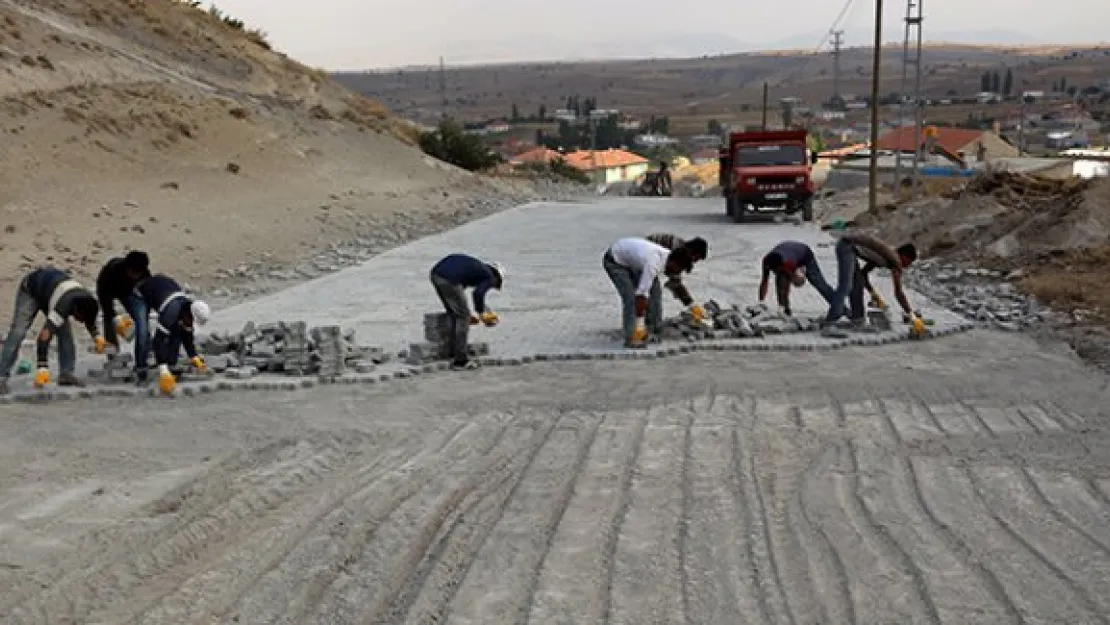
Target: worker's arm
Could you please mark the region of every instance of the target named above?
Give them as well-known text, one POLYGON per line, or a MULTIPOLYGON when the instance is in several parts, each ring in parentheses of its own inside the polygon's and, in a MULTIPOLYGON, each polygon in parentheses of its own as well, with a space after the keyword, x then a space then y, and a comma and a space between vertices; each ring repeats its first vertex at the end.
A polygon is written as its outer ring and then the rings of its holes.
POLYGON ((690 306, 694 302, 693 298, 678 276, 671 276, 663 285, 685 306, 690 306))
POLYGON ((57 332, 59 326, 55 325, 49 318, 38 335, 36 343, 36 359, 38 368, 47 368, 49 359, 49 347, 53 337, 57 332))
POLYGON ((179 329, 182 333, 182 345, 188 358, 191 359, 196 358, 198 354, 195 343, 195 335, 193 331, 189 330, 179 329))
POLYGON ((769 283, 769 279, 772 272, 770 268, 766 265, 763 265, 762 276, 759 288, 759 301, 762 302, 766 299, 769 283))
POLYGON ((106 290, 104 285, 98 279, 96 294, 101 309, 103 329, 103 335, 107 341, 113 345, 118 346, 118 339, 114 330, 113 323, 116 314, 114 308, 113 299, 106 290))
POLYGON ((487 293, 493 286, 493 278, 491 276, 478 284, 474 289, 472 295, 475 313, 480 315, 486 311, 485 297, 487 293))
POLYGON ((877 266, 873 263, 869 261, 861 268, 860 272, 863 282, 865 288, 868 293, 874 293, 874 288, 869 279, 870 274, 877 266))
POLYGON ((649 297, 652 286, 658 275, 658 271, 651 263, 645 263, 644 269, 642 270, 640 280, 636 290, 635 295, 639 297, 649 297))
POLYGON ((903 289, 902 280, 902 271, 899 267, 891 270, 891 276, 896 298, 902 307, 905 314, 912 316, 914 312, 903 289))
POLYGON ((776 292, 778 304, 788 316, 791 314, 791 310, 789 301, 789 297, 791 284, 788 278, 780 275, 776 277, 776 292))

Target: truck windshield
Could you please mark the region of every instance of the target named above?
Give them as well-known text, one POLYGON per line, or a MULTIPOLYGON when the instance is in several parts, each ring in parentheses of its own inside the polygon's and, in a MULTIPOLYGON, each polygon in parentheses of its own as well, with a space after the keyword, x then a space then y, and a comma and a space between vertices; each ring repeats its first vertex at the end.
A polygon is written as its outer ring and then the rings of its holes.
POLYGON ((742 166, 779 166, 806 165, 806 147, 797 145, 764 145, 762 146, 741 146, 737 148, 736 164, 742 166))

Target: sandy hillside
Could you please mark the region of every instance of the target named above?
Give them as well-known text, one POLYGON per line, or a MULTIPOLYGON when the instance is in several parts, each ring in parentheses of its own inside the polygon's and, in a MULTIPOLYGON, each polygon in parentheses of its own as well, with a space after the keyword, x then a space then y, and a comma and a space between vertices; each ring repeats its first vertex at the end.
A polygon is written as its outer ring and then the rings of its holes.
POLYGON ((176 275, 199 289, 212 284, 217 272, 260 260, 272 264, 306 258, 335 241, 381 229, 391 215, 403 213, 408 222, 450 211, 466 213, 466 197, 495 195, 492 183, 428 159, 406 140, 404 126, 379 105, 331 84, 322 72, 299 64, 258 44, 248 33, 233 28, 202 11, 171 0, 0 0, 0 217, 0 310, 8 311, 18 279, 32 265, 52 262, 91 279, 105 259, 121 250, 140 248, 150 252, 157 269, 176 275))

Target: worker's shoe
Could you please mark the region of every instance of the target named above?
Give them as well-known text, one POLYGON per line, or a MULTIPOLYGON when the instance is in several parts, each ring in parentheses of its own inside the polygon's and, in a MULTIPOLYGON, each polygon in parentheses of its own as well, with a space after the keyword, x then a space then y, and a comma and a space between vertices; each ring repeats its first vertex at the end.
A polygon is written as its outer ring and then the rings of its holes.
POLYGON ((835 324, 826 324, 821 328, 820 335, 825 338, 844 339, 849 338, 848 332, 840 328, 835 324))
POLYGON ((3 379, 4 380, 0 380, 0 396, 8 395, 11 391, 10 386, 7 380, 3 379))
POLYGON ((480 365, 476 360, 468 360, 464 362, 453 362, 450 367, 450 369, 455 371, 472 370, 478 369, 480 365))
POLYGON ((630 339, 624 343, 624 347, 632 349, 643 349, 647 347, 647 340, 639 340, 630 339))
POLYGON ((58 386, 64 386, 82 388, 87 386, 86 382, 71 373, 64 373, 59 376, 57 382, 58 386))

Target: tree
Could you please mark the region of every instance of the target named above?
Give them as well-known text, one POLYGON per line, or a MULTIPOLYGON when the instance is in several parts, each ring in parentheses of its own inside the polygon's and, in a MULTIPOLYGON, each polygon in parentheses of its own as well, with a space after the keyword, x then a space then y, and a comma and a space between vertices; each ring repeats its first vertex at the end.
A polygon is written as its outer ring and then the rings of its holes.
POLYGON ((988 72, 984 72, 981 76, 981 92, 989 92, 991 87, 991 74, 988 70, 988 72))
POLYGON ((541 104, 538 109, 538 117, 540 122, 543 122, 547 120, 547 111, 545 105, 541 104))
POLYGON ((419 143, 422 150, 430 156, 470 171, 476 171, 489 168, 501 161, 500 157, 494 153, 476 136, 464 132, 463 127, 451 120, 443 120, 437 130, 424 133, 420 136, 419 143))
POLYGON ((1009 96, 1012 94, 1014 79, 1012 69, 1008 68, 1006 72, 1005 76, 1003 80, 1002 91, 1004 95, 1009 96))
POLYGON ((1063 92, 1067 91, 1067 81, 1066 77, 1062 77, 1060 80, 1059 92, 1063 92))
POLYGON ((723 128, 721 124, 718 120, 714 119, 710 119, 707 124, 707 133, 711 135, 719 135, 723 134, 723 128))
POLYGON ((1001 93, 1001 78, 998 72, 996 71, 991 73, 991 87, 990 91, 994 93, 1001 93))
POLYGON ((519 122, 521 118, 519 109, 517 103, 512 103, 511 110, 510 121, 515 122, 519 122))

